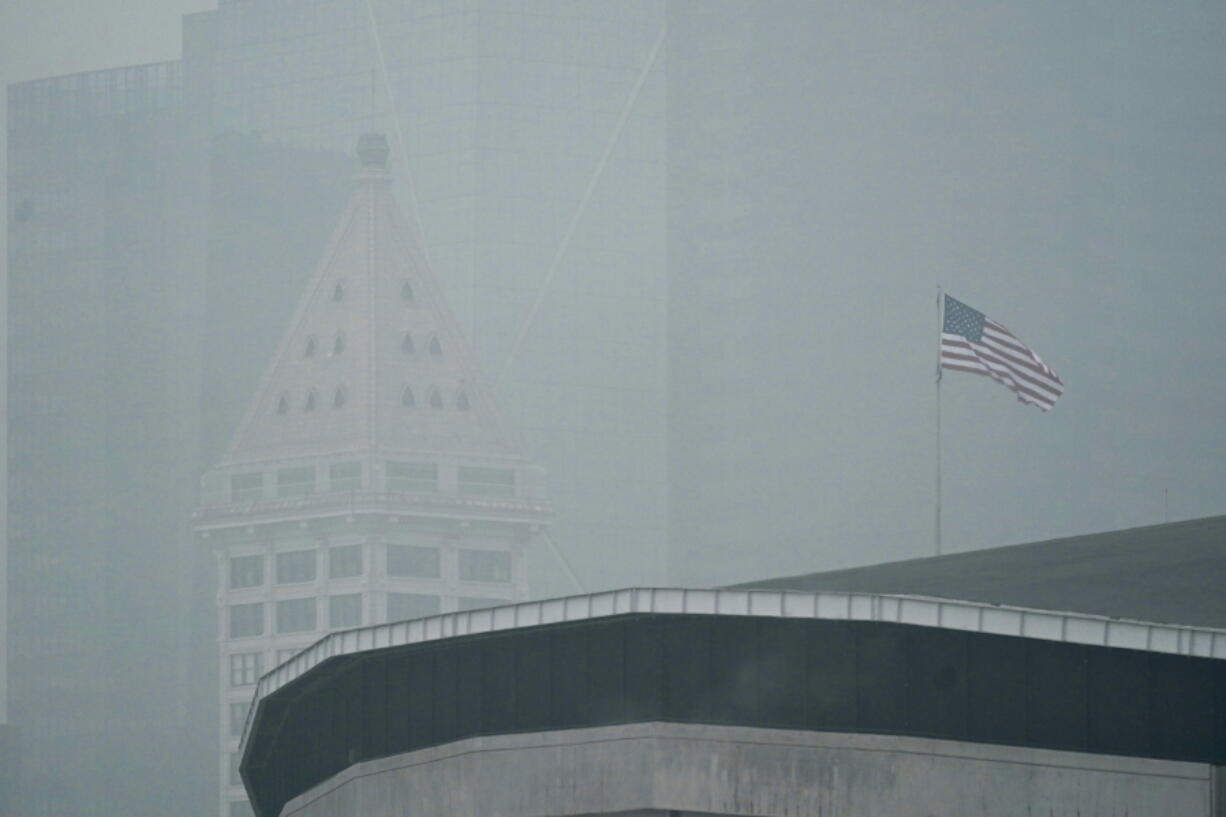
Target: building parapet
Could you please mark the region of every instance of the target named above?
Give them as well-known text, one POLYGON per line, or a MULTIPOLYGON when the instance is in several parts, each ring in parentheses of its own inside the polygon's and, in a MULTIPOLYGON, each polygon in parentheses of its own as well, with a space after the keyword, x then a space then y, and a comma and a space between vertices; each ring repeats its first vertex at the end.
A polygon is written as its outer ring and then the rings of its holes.
POLYGON ((201 508, 192 517, 198 532, 234 525, 276 521, 285 516, 301 519, 303 512, 319 511, 320 516, 344 511, 355 514, 402 510, 407 514, 425 514, 469 519, 476 515, 496 520, 513 517, 516 521, 546 519, 551 511, 545 503, 513 499, 388 492, 340 492, 273 499, 201 508))
POLYGON ((918 596, 827 591, 817 592, 659 588, 632 588, 520 603, 364 627, 329 634, 259 679, 241 743, 245 748, 252 718, 260 701, 330 658, 371 650, 535 626, 632 614, 716 615, 885 622, 1079 644, 1220 659, 1226 659, 1226 630, 1110 618, 1102 616, 918 596))
POLYGON ((181 70, 179 61, 165 61, 78 73, 11 84, 8 89, 9 123, 15 134, 35 132, 51 123, 81 121, 97 116, 118 115, 170 108, 179 104, 181 93, 181 70))

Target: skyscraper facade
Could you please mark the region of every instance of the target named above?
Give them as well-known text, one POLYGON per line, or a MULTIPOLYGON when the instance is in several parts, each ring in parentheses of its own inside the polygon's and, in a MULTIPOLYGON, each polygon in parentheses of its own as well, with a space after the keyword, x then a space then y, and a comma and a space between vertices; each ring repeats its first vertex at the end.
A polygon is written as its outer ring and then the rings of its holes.
POLYGON ((13 727, 21 741, 9 814, 30 815, 160 814, 189 787, 175 759, 188 731, 182 680, 192 671, 181 648, 190 635, 184 619, 191 580, 182 510, 196 490, 197 292, 181 242, 180 79, 177 63, 158 63, 17 84, 9 88, 8 389, 9 695, 13 727), (138 781, 127 771, 145 769, 138 781))

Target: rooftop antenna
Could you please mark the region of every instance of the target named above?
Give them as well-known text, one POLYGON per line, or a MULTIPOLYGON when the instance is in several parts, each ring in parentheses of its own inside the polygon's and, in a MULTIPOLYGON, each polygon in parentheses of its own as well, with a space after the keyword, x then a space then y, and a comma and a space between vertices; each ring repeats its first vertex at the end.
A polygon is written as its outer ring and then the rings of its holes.
POLYGON ((661 27, 641 69, 637 79, 606 142, 604 149, 573 212, 540 285, 537 289, 536 297, 512 342, 494 382, 495 388, 500 388, 508 375, 542 306, 544 300, 558 272, 595 189, 603 177, 611 156, 618 144, 627 122, 654 67, 667 35, 667 21, 661 27))
MULTIPOLYGON (((383 90, 388 101, 391 132, 394 138, 401 169, 396 178, 407 193, 411 221, 419 239, 419 249, 427 265, 430 264, 428 247, 421 219, 419 202, 409 160, 409 154, 391 84, 379 25, 374 9, 372 0, 366 0, 365 4, 372 43, 377 61, 372 68, 372 77, 376 69, 382 80, 383 90)), ((372 110, 374 94, 372 85, 372 110)))
POLYGON ((378 129, 376 114, 377 76, 377 68, 372 64, 370 75, 369 104, 370 131, 375 133, 378 129))

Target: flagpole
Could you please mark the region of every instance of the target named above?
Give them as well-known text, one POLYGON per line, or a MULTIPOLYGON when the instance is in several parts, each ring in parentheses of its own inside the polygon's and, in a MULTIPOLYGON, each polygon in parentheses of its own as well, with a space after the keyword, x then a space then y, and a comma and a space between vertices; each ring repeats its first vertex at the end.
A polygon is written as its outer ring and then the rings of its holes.
POLYGON ((941 357, 941 336, 943 329, 942 315, 943 300, 941 287, 938 283, 936 304, 937 310, 937 353, 935 377, 936 399, 935 470, 935 490, 934 533, 935 555, 939 556, 942 552, 942 520, 941 501, 942 497, 941 436, 941 392, 940 387, 942 378, 941 357))

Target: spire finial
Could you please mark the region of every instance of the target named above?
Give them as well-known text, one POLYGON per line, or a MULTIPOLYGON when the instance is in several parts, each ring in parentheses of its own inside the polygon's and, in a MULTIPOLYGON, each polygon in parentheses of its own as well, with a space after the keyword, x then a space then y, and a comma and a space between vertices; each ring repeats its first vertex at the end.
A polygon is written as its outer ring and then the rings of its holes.
POLYGON ((364 170, 387 170, 389 151, 388 140, 383 133, 365 133, 360 136, 356 151, 364 170))

